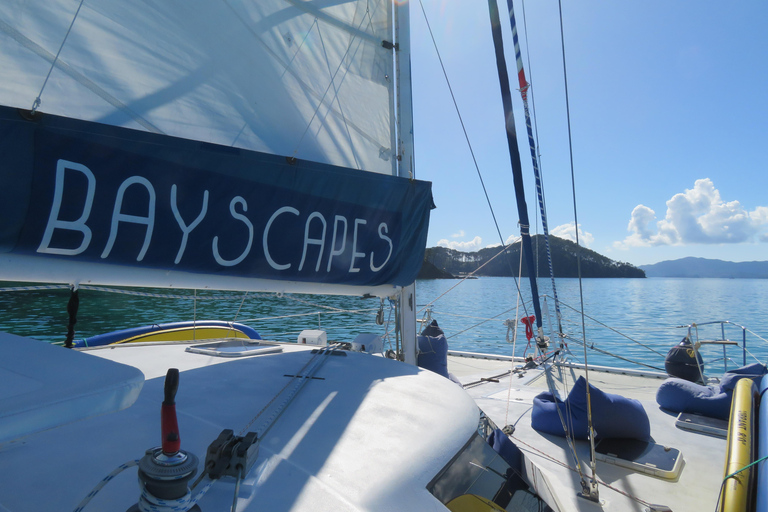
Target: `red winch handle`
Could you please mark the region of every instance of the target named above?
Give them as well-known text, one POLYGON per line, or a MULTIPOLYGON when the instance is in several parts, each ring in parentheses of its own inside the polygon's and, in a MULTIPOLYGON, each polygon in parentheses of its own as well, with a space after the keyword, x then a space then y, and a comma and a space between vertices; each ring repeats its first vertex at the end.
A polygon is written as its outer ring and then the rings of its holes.
POLYGON ((525 333, 528 341, 531 341, 534 335, 532 325, 535 320, 535 316, 533 315, 526 317, 522 317, 520 321, 525 325, 526 329, 525 333))
POLYGON ((175 405, 175 396, 178 389, 179 381, 179 370, 174 368, 170 368, 166 375, 164 387, 164 399, 161 409, 161 422, 162 450, 165 455, 174 455, 180 451, 180 440, 178 424, 175 405))

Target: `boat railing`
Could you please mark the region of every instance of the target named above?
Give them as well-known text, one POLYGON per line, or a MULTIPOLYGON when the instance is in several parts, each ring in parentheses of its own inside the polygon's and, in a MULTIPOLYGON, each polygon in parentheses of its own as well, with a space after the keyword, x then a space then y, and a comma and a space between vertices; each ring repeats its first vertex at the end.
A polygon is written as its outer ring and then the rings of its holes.
POLYGON ((679 326, 687 329, 687 335, 698 352, 700 347, 709 345, 722 347, 722 356, 709 361, 705 361, 706 364, 723 360, 723 372, 728 371, 728 362, 739 364, 735 360, 728 355, 728 347, 732 346, 741 347, 741 366, 746 366, 748 354, 759 361, 759 358, 750 353, 747 347, 747 332, 768 343, 768 341, 761 337, 744 326, 728 320, 718 320, 714 321, 702 322, 679 326), (714 326, 714 329, 719 336, 712 336, 712 328, 706 329, 706 333, 700 332, 700 328, 714 326), (727 334, 733 335, 730 338, 727 334))

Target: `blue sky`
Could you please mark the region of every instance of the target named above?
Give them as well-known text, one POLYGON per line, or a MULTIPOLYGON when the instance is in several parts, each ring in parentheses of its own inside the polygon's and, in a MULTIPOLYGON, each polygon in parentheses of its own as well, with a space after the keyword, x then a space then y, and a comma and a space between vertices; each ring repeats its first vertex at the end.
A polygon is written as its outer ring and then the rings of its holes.
MULTIPOLYGON (((768 29, 768 2, 753 0, 728 3, 708 1, 598 1, 562 2, 570 105, 577 210, 582 244, 611 258, 639 265, 692 256, 738 261, 768 260, 768 29)), ((437 209, 433 211, 428 243, 471 251, 500 242, 417 0, 410 1, 417 178, 432 181, 437 209)), ((486 2, 423 1, 504 239, 518 235, 516 208, 486 2)), ((528 79, 532 86, 550 231, 554 233, 573 233, 574 213, 557 0, 526 1, 527 45, 521 1, 514 5, 528 79)), ((521 97, 514 91, 514 107, 533 233, 541 232, 530 160, 521 97)), ((507 61, 512 80, 516 71, 508 18, 503 19, 507 61)))

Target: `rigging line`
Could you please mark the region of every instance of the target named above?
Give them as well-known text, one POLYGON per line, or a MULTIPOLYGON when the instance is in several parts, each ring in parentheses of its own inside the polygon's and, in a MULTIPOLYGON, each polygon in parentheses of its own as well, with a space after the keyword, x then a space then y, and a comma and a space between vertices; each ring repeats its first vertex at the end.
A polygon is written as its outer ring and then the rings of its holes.
MULTIPOLYGON (((225 300, 229 301, 242 299, 242 295, 231 295, 221 296, 217 295, 207 296, 198 296, 191 294, 186 295, 166 294, 162 294, 147 292, 142 292, 117 288, 112 288, 90 285, 80 285, 78 288, 102 292, 154 298, 181 299, 184 300, 225 300)), ((258 298, 255 295, 248 298, 258 298)))
POLYGON ((748 332, 756 337, 762 341, 767 342, 768 344, 768 340, 762 337, 756 333, 745 327, 744 329, 748 332))
MULTIPOLYGON (((581 462, 576 451, 574 430, 573 425, 574 418, 571 412, 571 406, 570 402, 567 398, 568 394, 564 392, 569 390, 566 373, 562 378, 564 391, 563 394, 566 398, 561 400, 557 392, 558 390, 552 372, 553 365, 545 365, 544 373, 547 383, 548 388, 553 396, 557 413, 564 431, 566 441, 576 465, 576 469, 578 473, 583 486, 585 477, 582 469, 581 462), (557 401, 565 404, 568 414, 567 421, 557 401)), ((558 371, 562 371, 558 366, 558 371)))
MULTIPOLYGON (((355 166, 359 171, 361 167, 359 162, 356 147, 353 143, 346 116, 344 113, 340 98, 339 97, 339 90, 335 82, 335 76, 332 72, 323 36, 319 24, 317 30, 321 43, 327 66, 328 72, 334 91, 334 98, 338 106, 347 136, 351 152, 355 162, 355 166)), ((348 67, 339 82, 343 83, 347 73, 349 72, 348 67)), ((366 14, 368 18, 368 26, 372 26, 372 21, 366 10, 366 14)), ((361 46, 361 44, 358 44, 358 51, 361 46)))
POLYGON ((296 51, 292 56, 289 62, 284 68, 282 73, 280 77, 282 79, 291 67, 294 61, 301 51, 310 35, 314 26, 318 25, 318 19, 314 17, 313 23, 306 32, 303 37, 301 43, 296 51))
MULTIPOLYGON (((536 452, 543 457, 551 462, 571 471, 577 472, 577 469, 572 467, 556 458, 556 457, 545 452, 517 437, 512 435, 507 436, 512 440, 521 444, 536 452)), ((628 498, 646 506, 650 506, 652 504, 621 489, 610 485, 598 478, 598 483, 628 498)))
MULTIPOLYGON (((654 353, 663 357, 666 355, 640 342, 610 326, 584 313, 585 317, 607 329, 614 332, 619 335, 633 342, 654 353)), ((565 303, 563 303, 564 306, 576 312, 579 312, 579 310, 565 303)))
POLYGON ((296 302, 318 308, 325 309, 338 312, 346 312, 346 310, 339 308, 331 306, 327 306, 320 304, 313 303, 308 301, 289 296, 284 296, 283 298, 296 302))
MULTIPOLYGON (((513 331, 513 338, 512 342, 513 346, 512 353, 513 359, 512 366, 514 369, 514 359, 516 347, 517 333, 518 335, 517 324, 519 320, 519 315, 520 295, 518 295, 516 301, 515 314, 514 327, 512 327, 507 324, 507 342, 509 342, 509 331, 511 327, 513 331)), ((509 424, 508 421, 511 397, 512 380, 510 377, 509 382, 507 399, 505 417, 505 424, 509 424)), ((519 259, 519 264, 518 275, 521 280, 522 276, 522 249, 521 251, 521 256, 519 259)))
POLYGON ((493 317, 486 319, 478 323, 458 332, 454 333, 447 337, 448 340, 463 333, 473 329, 481 325, 497 318, 516 308, 513 307, 501 312, 493 317))
MULTIPOLYGON (((483 320, 487 321, 495 319, 493 318, 484 317, 480 317, 469 315, 463 315, 452 313, 444 312, 440 312, 441 317, 442 316, 448 316, 460 318, 466 318, 474 320, 483 320)), ((512 309, 510 309, 506 311, 510 311, 512 309)))
POLYGON ((562 0, 558 0, 562 58, 568 134, 569 148, 569 156, 571 176, 575 232, 576 243, 579 248, 577 252, 577 270, 579 286, 579 293, 582 316, 582 334, 584 342, 584 360, 588 417, 588 425, 590 441, 590 451, 591 485, 589 489, 584 488, 584 492, 590 499, 597 500, 596 463, 591 402, 591 396, 589 388, 589 377, 586 338, 586 328, 585 324, 583 290, 581 267, 581 247, 579 241, 579 226, 577 212, 577 206, 575 186, 575 176, 573 160, 573 149, 568 86, 562 10, 562 0))
MULTIPOLYGON (((530 112, 528 102, 528 92, 530 85, 526 80, 520 48, 517 28, 512 0, 507 0, 515 54, 521 98, 523 102, 525 119, 536 189, 544 237, 545 249, 554 299, 559 332, 562 332, 562 326, 561 315, 554 274, 549 238, 549 231, 543 191, 543 184, 541 179, 537 154, 537 143, 534 139, 530 112)), ((537 252, 539 245, 537 242, 537 252)))
MULTIPOLYGON (((423 4, 422 0, 419 0, 419 4, 438 58, 449 92, 463 132, 479 179, 502 247, 507 245, 503 237, 492 205, 471 143, 452 87, 440 53, 423 4)), ((518 293, 522 293, 517 279, 513 277, 518 293)), ((510 268, 510 272, 515 276, 510 262, 508 262, 510 268)), ((525 311, 526 317, 528 314, 527 309, 525 311)))
MULTIPOLYGON (((65 62, 60 60, 58 63, 58 69, 87 89, 117 109, 123 111, 138 124, 145 128, 149 132, 163 134, 161 130, 132 110, 126 105, 116 98, 107 92, 94 82, 83 75, 65 62)), ((4 32, 18 43, 44 60, 50 62, 54 62, 54 55, 22 34, 17 30, 9 25, 4 21, 0 19, 0 31, 4 32)))
MULTIPOLYGON (((432 306, 435 302, 441 298, 446 295, 465 281, 473 276, 480 270, 496 258, 509 249, 512 248, 512 244, 506 245, 502 244, 502 248, 500 251, 479 267, 467 275, 461 280, 436 298, 424 305, 421 309, 417 311, 417 314, 421 313, 425 309, 432 306)), ((517 241, 513 241, 514 244, 517 241)))
POLYGON ((247 319, 242 320, 243 323, 253 322, 257 322, 273 320, 292 318, 308 316, 312 316, 320 314, 330 315, 337 314, 361 314, 369 313, 373 311, 378 311, 378 308, 369 308, 371 309, 349 310, 343 310, 327 312, 315 311, 310 312, 267 317, 247 319))
MULTIPOLYGON (((228 0, 223 0, 225 4, 232 12, 245 29, 249 31, 256 41, 264 50, 268 54, 295 79, 305 93, 319 101, 323 101, 320 96, 309 84, 308 85, 296 71, 291 70, 278 54, 264 42, 258 34, 230 4, 228 0)), ((348 121, 350 127, 366 140, 380 147, 384 147, 375 138, 353 122, 348 121)), ((339 117, 342 115, 330 106, 328 111, 339 117)), ((369 40, 371 36, 363 39, 369 40)))
MULTIPOLYGON (((662 372, 666 372, 664 369, 657 367, 644 363, 626 358, 605 350, 597 347, 592 344, 587 347, 587 343, 583 341, 572 337, 565 334, 565 338, 585 347, 585 354, 587 348, 618 359, 655 370, 662 372)), ((584 364, 585 368, 587 365, 586 360, 584 364)))
POLYGON ((241 310, 248 295, 248 291, 247 293, 246 291, 242 298, 242 300, 234 317, 233 322, 235 322, 240 313, 241 310))
POLYGON ((304 0, 284 0, 288 3, 300 10, 312 16, 351 34, 354 39, 364 40, 375 45, 382 43, 375 35, 366 32, 360 29, 362 23, 356 27, 345 22, 325 12, 322 7, 316 7, 317 4, 322 5, 324 4, 316 2, 311 2, 304 0))
POLYGON ((527 266, 537 328, 537 345, 543 353, 543 346, 544 336, 542 326, 541 309, 539 300, 538 283, 535 273, 536 266, 534 261, 530 233, 530 225, 526 202, 522 171, 522 166, 517 139, 510 84, 504 51, 504 45, 498 6, 496 0, 488 0, 489 19, 496 61, 496 65, 502 102, 506 139, 517 205, 518 223, 523 241, 524 255, 527 266))
MULTIPOLYGON (((534 89, 530 88, 530 93, 532 117, 536 143, 538 161, 541 162, 541 154, 539 140, 538 128, 535 105, 535 98, 534 89)), ((527 22, 525 6, 525 1, 523 0, 522 3, 524 27, 525 34, 526 48, 530 48, 527 35, 528 31, 527 26, 527 22)), ((526 51, 526 57, 530 78, 533 79, 533 74, 532 65, 530 59, 530 53, 526 51)), ((540 167, 542 186, 541 193, 545 200, 545 188, 543 184, 543 169, 540 167)), ((546 199, 545 202, 545 207, 546 205, 546 199)))
MULTIPOLYGON (((349 42, 344 54, 340 60, 335 72, 331 75, 330 81, 318 103, 304 131, 296 144, 296 148, 293 153, 293 156, 296 157, 300 147, 313 122, 318 115, 320 107, 324 105, 326 100, 326 97, 332 86, 334 85, 336 76, 341 69, 352 48, 353 43, 358 42, 358 49, 362 43, 354 37, 352 37, 349 42)), ((332 110, 332 106, 333 100, 331 100, 326 114, 332 110)), ((359 24, 358 28, 364 24, 365 20, 365 15, 359 24)), ((320 27, 318 23, 317 28, 319 34, 320 32, 320 27)), ((340 113, 342 120, 344 119, 343 113, 340 113)))
MULTIPOLYGON (((311 33, 312 29, 318 22, 317 18, 315 18, 312 24, 306 32, 305 32, 303 37, 299 46, 292 56, 288 63, 283 67, 283 71, 280 77, 281 81, 292 65, 297 56, 300 52, 308 38, 311 33)), ((230 146, 233 148, 245 130, 248 125, 247 121, 243 123, 243 124, 237 135, 233 140, 230 146)))
POLYGON ((60 54, 64 46, 76 20, 83 4, 85 0, 81 0, 76 11, 68 29, 54 58, 52 62, 46 77, 39 93, 32 105, 31 113, 34 114, 41 103, 41 97, 51 74, 56 65, 60 54))

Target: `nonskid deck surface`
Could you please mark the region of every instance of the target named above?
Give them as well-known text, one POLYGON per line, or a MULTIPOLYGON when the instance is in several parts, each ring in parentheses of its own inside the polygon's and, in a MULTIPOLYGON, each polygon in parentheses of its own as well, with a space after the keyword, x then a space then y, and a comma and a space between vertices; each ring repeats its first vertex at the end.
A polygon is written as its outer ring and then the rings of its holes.
MULTIPOLYGON (((531 427, 531 412, 534 397, 549 388, 548 379, 554 383, 561 396, 566 396, 576 379, 585 373, 581 368, 564 368, 546 372, 540 369, 518 371, 499 377, 504 364, 507 370, 522 367, 522 361, 498 361, 449 355, 448 368, 465 386, 467 391, 481 408, 499 427, 514 425, 515 429, 512 439, 522 451, 526 460, 526 467, 537 491, 555 510, 614 511, 644 511, 648 509, 647 503, 663 505, 676 512, 714 510, 722 480, 726 443, 723 439, 680 429, 675 426, 676 416, 659 408, 655 400, 656 391, 666 376, 646 374, 642 372, 611 373, 589 369, 589 383, 604 391, 639 400, 649 416, 653 442, 681 450, 683 465, 678 480, 666 480, 601 461, 597 461, 597 478, 608 485, 599 485, 600 506, 577 496, 581 488, 574 458, 564 438, 539 433, 531 427)), ((575 447, 584 474, 589 475, 589 441, 575 441, 575 447)))

